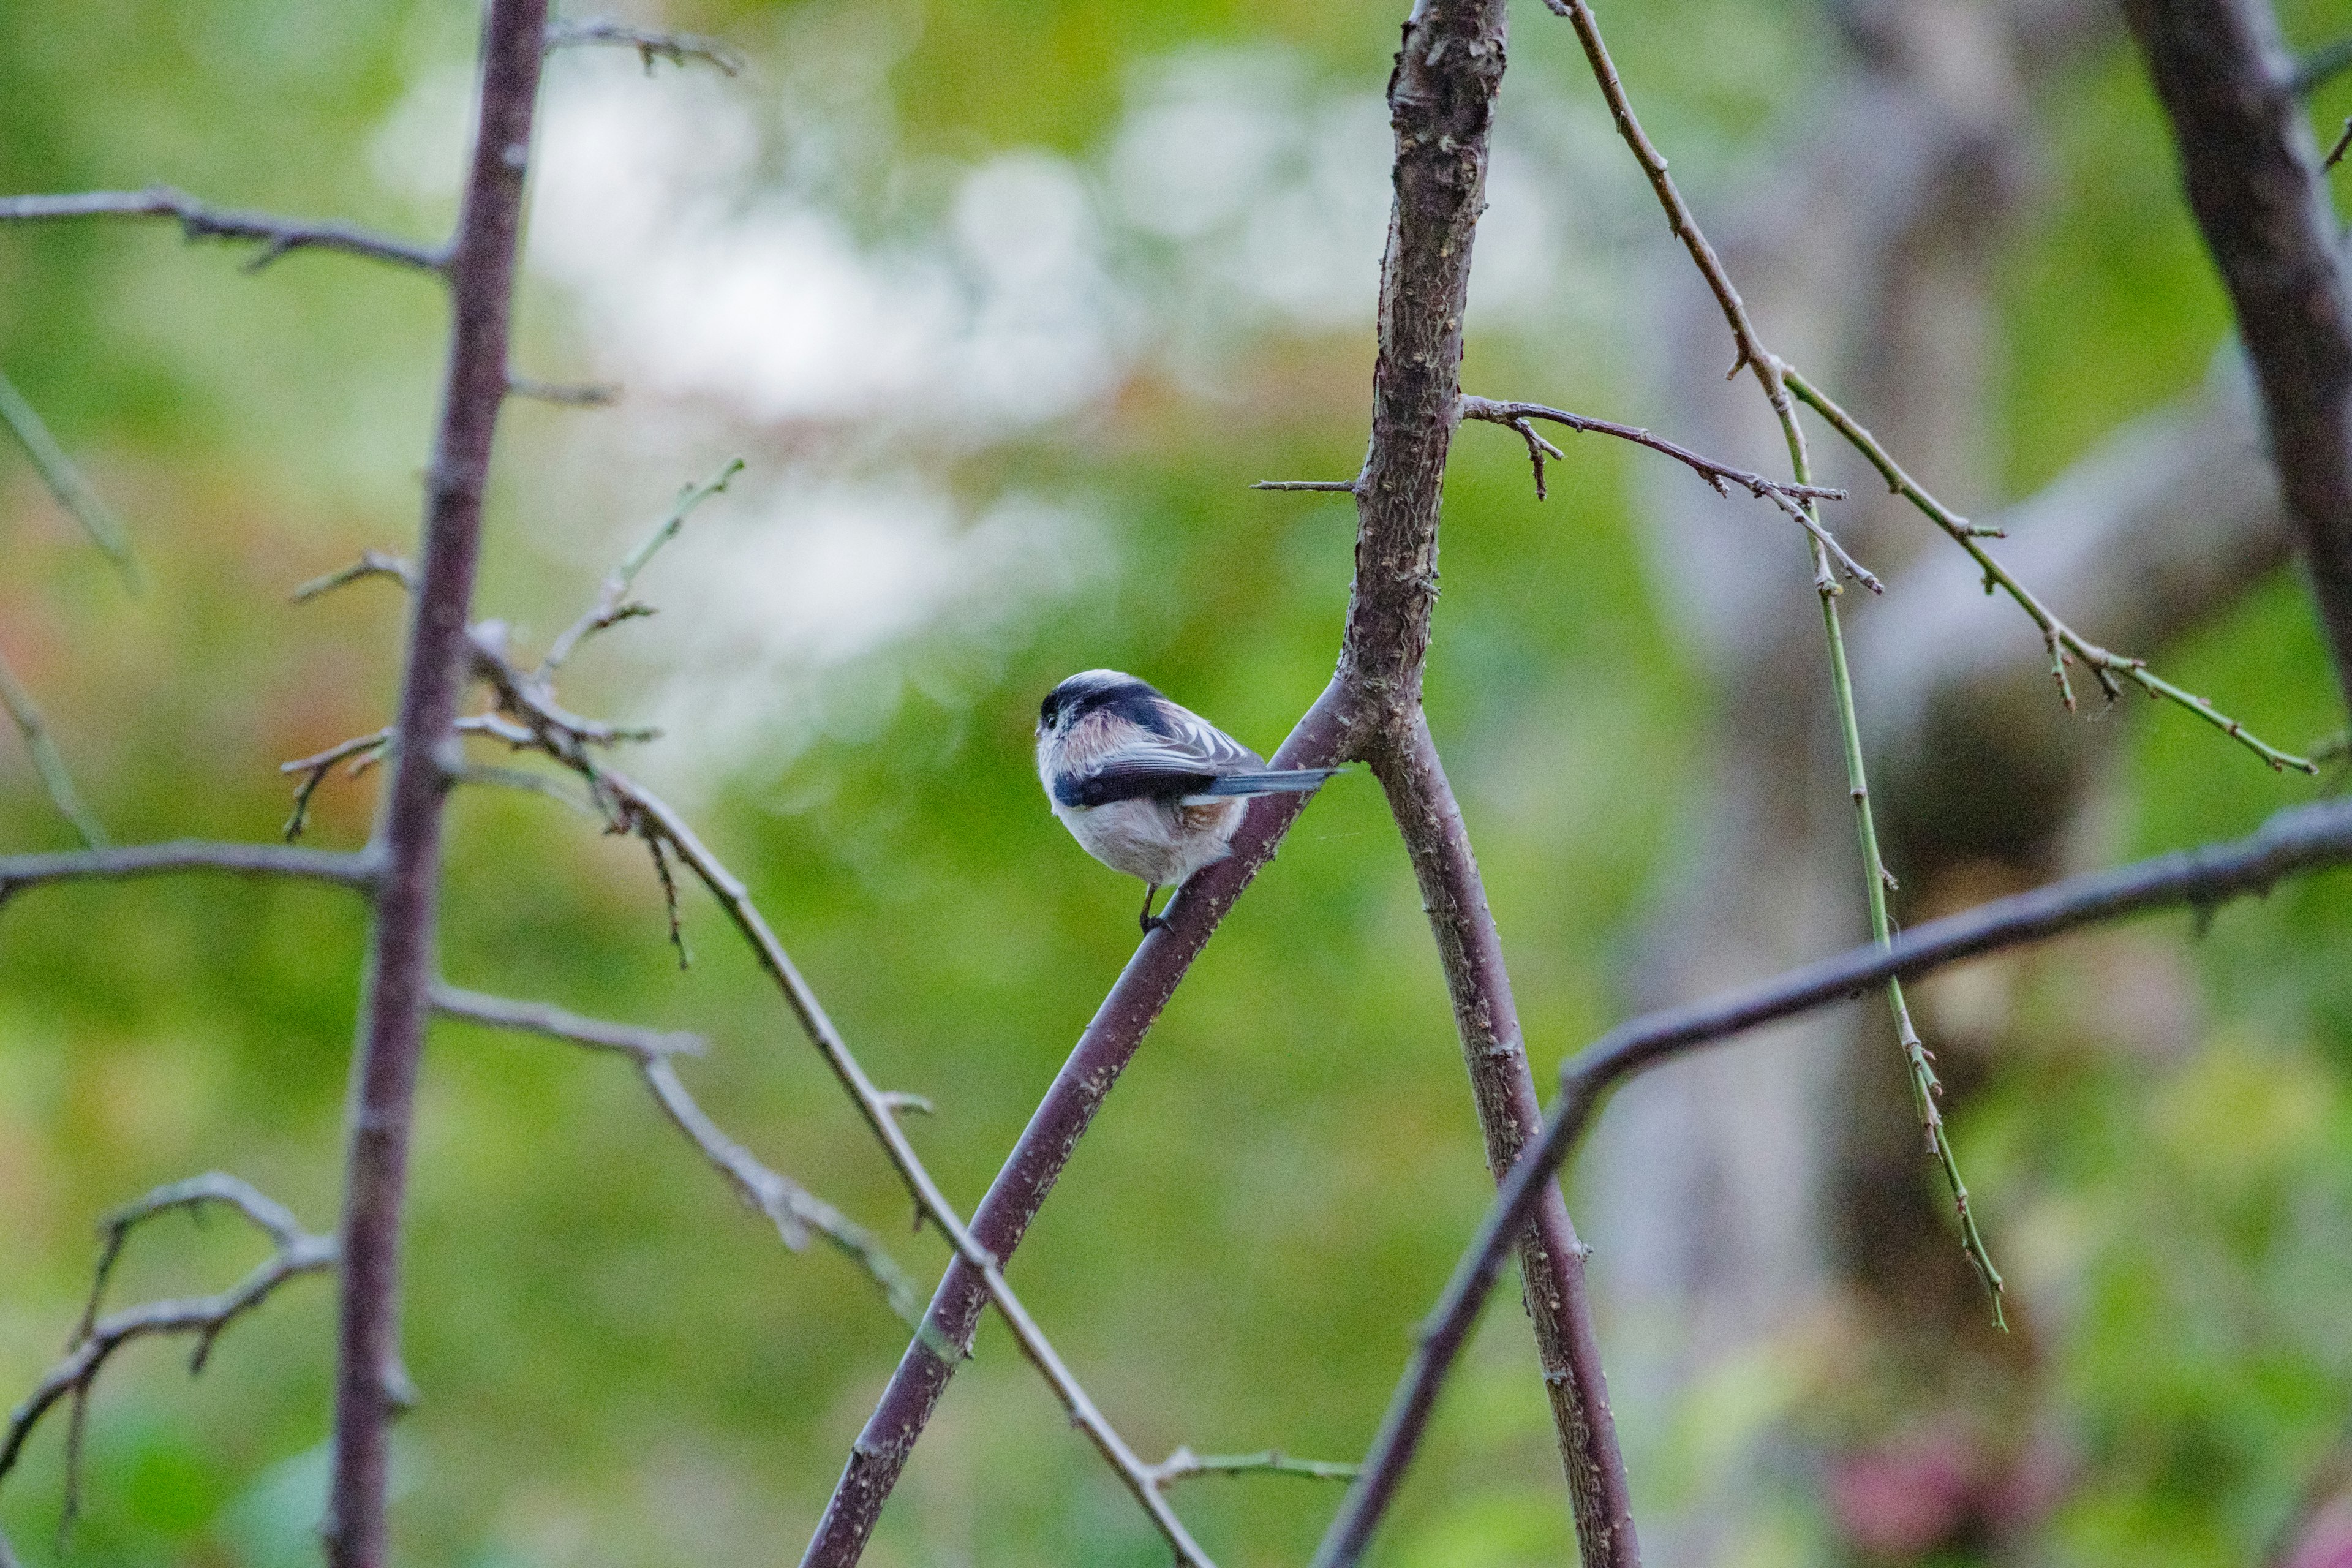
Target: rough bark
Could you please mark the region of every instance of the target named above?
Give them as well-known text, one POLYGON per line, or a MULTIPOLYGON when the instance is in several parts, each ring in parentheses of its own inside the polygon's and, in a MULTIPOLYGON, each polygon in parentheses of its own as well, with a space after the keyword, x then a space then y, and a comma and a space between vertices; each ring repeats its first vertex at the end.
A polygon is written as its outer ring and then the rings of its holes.
POLYGON ((2318 153, 2294 88, 2294 69, 2266 0, 2126 0, 2123 9, 2175 133, 2187 199, 2230 295, 2261 394, 2273 461, 2345 692, 2352 698, 2352 302, 2319 170, 2318 153))
POLYGON ((467 631, 493 435, 506 393, 509 317, 547 7, 546 0, 494 0, 486 20, 475 150, 448 268, 452 327, 394 749, 395 759, 380 828, 383 865, 349 1121, 331 1479, 324 1539, 335 1568, 379 1568, 387 1559, 386 1494, 392 1373, 397 1361, 402 1215, 416 1075, 432 987, 447 753, 467 666, 467 631))

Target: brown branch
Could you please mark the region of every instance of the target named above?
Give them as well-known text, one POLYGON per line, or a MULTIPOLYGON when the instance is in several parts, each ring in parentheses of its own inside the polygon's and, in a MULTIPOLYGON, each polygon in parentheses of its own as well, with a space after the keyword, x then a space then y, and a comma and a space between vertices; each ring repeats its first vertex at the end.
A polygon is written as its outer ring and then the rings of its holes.
POLYGON ((877 1283, 893 1311, 910 1325, 919 1323, 922 1300, 916 1283, 870 1231, 762 1162, 724 1132, 693 1098, 675 1070, 676 1057, 704 1055, 708 1043, 699 1036, 584 1017, 551 1005, 492 996, 442 984, 433 989, 434 1007, 443 1015, 491 1027, 527 1033, 625 1056, 635 1063, 662 1111, 751 1207, 769 1219, 788 1248, 803 1251, 813 1231, 822 1236, 877 1283))
MULTIPOLYGON (((1420 724, 1421 681, 1436 590, 1435 553, 1443 471, 1460 409, 1461 327, 1494 100, 1503 70, 1504 21, 1498 0, 1425 0, 1408 21, 1389 93, 1396 133, 1393 219, 1383 268, 1372 435, 1363 471, 1350 486, 1360 511, 1355 578, 1337 677, 1276 754, 1276 767, 1323 766, 1352 759, 1420 724)), ((1303 805, 1300 796, 1255 802, 1226 860, 1192 878, 1168 910, 1165 927, 1148 935, 1091 1022, 974 1215, 974 1235, 1001 1259, 1017 1245, 1086 1128, 1214 927, 1269 857, 1303 805)), ((954 1368, 920 1338, 909 1347, 856 1443, 803 1559, 804 1568, 845 1568, 857 1561, 884 1502, 954 1368)), ((1560 1419, 1563 1457, 1571 1473, 1622 1477, 1599 1387, 1563 1371, 1555 1407, 1560 1419)), ((984 1299, 981 1281, 960 1258, 935 1293, 927 1323, 948 1343, 967 1347, 984 1299)), ((1580 1279, 1563 1269, 1529 1292, 1529 1304, 1561 1344, 1573 1341, 1572 1318, 1582 1310, 1580 1279)), ((1633 1535, 1579 1520, 1590 1562, 1632 1562, 1633 1535)), ((1606 1483, 1575 1489, 1580 1500, 1612 1491, 1606 1483)))
POLYGON ((373 930, 347 1154, 331 1476, 324 1534, 332 1568, 383 1568, 389 1555, 385 1514, 388 1468, 386 1373, 397 1362, 401 1228, 415 1081, 433 979, 446 761, 469 649, 467 625, 493 434, 507 393, 509 323, 547 8, 546 0, 492 0, 486 18, 471 166, 446 266, 453 315, 439 429, 431 460, 415 597, 382 829, 384 867, 373 930))
POLYGON ((2336 244, 2337 229, 2296 89, 2294 68, 2266 0, 2125 0, 2124 12, 2175 133, 2188 202, 2227 287, 2260 390, 2283 498, 2298 538, 2343 692, 2352 699, 2352 297, 2336 244))
POLYGON ((698 35, 646 29, 610 20, 574 20, 566 18, 551 21, 546 33, 547 50, 583 46, 613 46, 635 49, 648 76, 658 58, 680 68, 691 61, 705 62, 730 78, 740 75, 748 64, 740 53, 722 41, 698 35))
POLYGON ((98 192, 67 195, 0 197, 0 223, 46 221, 95 217, 169 217, 179 221, 186 239, 255 242, 263 247, 246 267, 256 272, 298 248, 331 250, 425 271, 442 272, 451 265, 448 253, 337 222, 314 222, 285 218, 268 214, 211 206, 169 186, 156 185, 139 192, 98 192))
POLYGON ((79 1512, 80 1465, 85 1411, 95 1380, 114 1352, 135 1339, 176 1334, 194 1336, 190 1374, 200 1373, 217 1338, 237 1318, 257 1307, 289 1278, 332 1268, 338 1254, 334 1239, 308 1234, 286 1208, 235 1177, 215 1173, 160 1187, 112 1215, 101 1227, 102 1246, 88 1302, 65 1358, 50 1369, 14 1412, 0 1440, 0 1481, 14 1468, 35 1426, 58 1402, 70 1400, 63 1513, 68 1527, 79 1512), (110 1277, 133 1227, 150 1216, 177 1209, 197 1210, 209 1203, 234 1207, 273 1242, 273 1254, 231 1289, 214 1296, 152 1301, 100 1318, 100 1310, 110 1277))
POLYGON ((2250 838, 2164 856, 2123 868, 2075 877, 1913 928, 1884 944, 1856 949, 1717 999, 1647 1016, 1622 1024, 1563 1068, 1561 1096, 1548 1114, 1545 1129, 1510 1172, 1428 1319, 1363 1469, 1315 1560, 1316 1568, 1341 1568, 1356 1563, 1423 1436, 1438 1394, 1500 1271, 1506 1248, 1542 1205, 1601 1101, 1627 1079, 1691 1051, 1727 1041, 1755 1028, 1864 996, 1885 982, 1916 978, 1959 962, 2158 910, 2187 906, 2204 918, 2231 899, 2263 894, 2285 878, 2352 863, 2352 803, 2337 801, 2281 812, 2250 838))

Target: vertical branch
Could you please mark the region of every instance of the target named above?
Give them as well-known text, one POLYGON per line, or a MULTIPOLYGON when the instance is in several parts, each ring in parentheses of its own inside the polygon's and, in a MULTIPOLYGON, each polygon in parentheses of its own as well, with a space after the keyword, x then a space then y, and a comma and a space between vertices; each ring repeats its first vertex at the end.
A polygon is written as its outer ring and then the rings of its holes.
POLYGON ((2352 304, 2317 164, 2317 151, 2295 93, 2294 71, 2266 0, 2125 0, 2123 9, 2177 138, 2187 198, 2226 286, 2259 384, 2283 498, 2299 539, 2342 688, 2352 699, 2352 304))
POLYGON ((401 1226, 414 1092, 431 987, 448 746, 467 666, 467 628, 493 435, 506 390, 509 321, 547 0, 492 0, 486 20, 473 160, 447 268, 453 322, 394 749, 395 763, 380 829, 384 858, 351 1112, 331 1493, 324 1536, 333 1568, 381 1568, 386 1560, 387 1373, 396 1362, 401 1226))

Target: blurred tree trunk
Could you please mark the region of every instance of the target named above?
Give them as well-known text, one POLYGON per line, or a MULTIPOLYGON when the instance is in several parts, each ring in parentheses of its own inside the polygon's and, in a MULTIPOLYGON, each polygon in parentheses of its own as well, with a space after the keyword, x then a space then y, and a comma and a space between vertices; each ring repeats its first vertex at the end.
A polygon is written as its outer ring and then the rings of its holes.
MULTIPOLYGON (((1844 1377, 1890 1375, 1932 1404, 1965 1384, 1974 1415, 2021 1415, 2032 1351, 2032 1302, 2020 1302, 2015 1335, 1996 1334, 1922 1142, 1885 1012, 1860 1006, 1658 1072, 1630 1089, 1598 1132, 1589 1167, 1599 1279, 1613 1296, 1612 1373, 1624 1408, 1655 1408, 1717 1375, 1791 1389, 1832 1352, 1844 1377)), ((2104 10, 2011 0, 1858 0, 1834 11, 1849 51, 1842 75, 1813 95, 1793 141, 1741 208, 1710 216, 1732 274, 1775 347, 1840 397, 1931 490, 1965 512, 1995 500, 1996 452, 1988 433, 2000 346, 1992 268, 2032 191, 2031 79, 2113 36, 2104 10)), ((1710 994, 1865 939, 1864 892, 1806 551, 1739 508, 1665 475, 1650 508, 1664 612, 1691 637, 1720 703, 1694 849, 1656 915, 1633 981, 1643 1008, 1710 994)), ((1855 498, 1832 510, 1843 541, 1890 584, 1884 602, 1847 595, 1874 789, 1903 917, 1914 921, 2062 872, 2108 727, 2068 721, 2052 689, 2042 642, 2013 605, 1981 595, 1964 558, 1831 436, 1813 442, 1822 476, 1855 498)), ((2242 378, 2227 368, 2203 394, 2124 433, 2004 521, 2018 535, 2000 548, 2028 584, 2092 636, 2130 653, 2231 599, 2284 555, 2286 537, 2242 378)), ((1658 310, 1666 426, 1696 447, 1773 472, 1786 464, 1779 435, 1752 388, 1723 380, 1732 353, 1714 301, 1684 268, 1658 310)), ((1726 1434, 1736 1455, 1645 1529, 1661 1564, 1725 1557, 1787 1463, 1765 1405, 1742 1398, 1762 1428, 1726 1434)), ((1921 990, 1918 1020, 1955 1101, 1965 1098, 2001 1026, 2000 1001, 1968 976, 1921 990)), ((1982 1519, 1954 1517, 1950 1540, 1981 1531, 1982 1519)), ((1970 1454, 1980 1473, 2018 1455, 1970 1454)))

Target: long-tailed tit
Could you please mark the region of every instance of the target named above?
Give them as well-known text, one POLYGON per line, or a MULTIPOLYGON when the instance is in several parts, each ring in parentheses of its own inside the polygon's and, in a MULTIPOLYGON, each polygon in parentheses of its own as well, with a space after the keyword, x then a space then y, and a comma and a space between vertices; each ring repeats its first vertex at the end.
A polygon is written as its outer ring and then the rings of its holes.
POLYGON ((1147 881, 1140 924, 1147 934, 1162 922, 1150 912, 1160 888, 1180 886, 1197 870, 1225 858, 1249 797, 1268 794, 1312 792, 1339 769, 1267 770, 1263 758, 1139 679, 1115 670, 1095 668, 1066 679, 1042 701, 1036 735, 1039 774, 1055 815, 1090 855, 1114 869, 1147 881))

